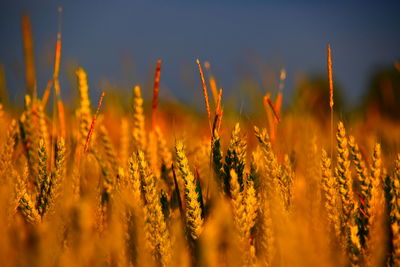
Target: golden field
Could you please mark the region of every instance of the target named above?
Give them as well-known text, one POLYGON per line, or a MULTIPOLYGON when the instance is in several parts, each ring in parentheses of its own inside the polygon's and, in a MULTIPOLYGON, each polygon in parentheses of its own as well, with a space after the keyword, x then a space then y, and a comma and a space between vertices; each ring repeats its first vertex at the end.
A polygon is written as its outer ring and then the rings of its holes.
MULTIPOLYGON (((0 124, 4 130, 0 132, 0 261, 9 266, 400 266, 400 127, 397 119, 385 116, 378 106, 368 105, 365 117, 337 112, 330 45, 327 54, 327 81, 319 92, 305 89, 299 91, 295 102, 288 108, 282 108, 286 73, 281 71, 278 88, 267 93, 254 104, 263 112, 242 116, 238 110, 224 107, 223 91, 217 87, 215 78, 202 70, 210 65, 198 61, 199 83, 203 90, 205 113, 199 113, 185 105, 165 103, 158 97, 162 63, 157 61, 153 88, 148 89, 133 84, 128 108, 121 107, 115 99, 111 102, 107 90, 94 104, 90 97, 86 71, 82 68, 76 69, 77 105, 65 105, 60 95, 59 70, 61 55, 61 33, 57 40, 53 77, 45 90, 37 90, 36 84, 29 19, 24 17, 23 28, 27 91, 23 109, 0 103, 0 124), (144 99, 143 90, 152 91, 152 99, 144 99)), ((399 69, 397 64, 393 69, 398 78, 399 69)))

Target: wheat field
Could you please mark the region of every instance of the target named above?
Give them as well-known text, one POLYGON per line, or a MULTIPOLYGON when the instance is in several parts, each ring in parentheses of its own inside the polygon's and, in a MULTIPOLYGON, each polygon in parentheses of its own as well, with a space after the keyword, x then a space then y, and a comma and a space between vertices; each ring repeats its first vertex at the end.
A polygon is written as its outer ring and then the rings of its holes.
MULTIPOLYGON (((81 67, 75 70, 78 105, 65 105, 60 95, 59 70, 61 55, 61 34, 58 35, 55 53, 54 74, 45 90, 38 90, 36 86, 29 19, 24 17, 23 28, 27 91, 23 109, 0 104, 0 124, 4 130, 0 132, 0 261, 7 266, 400 266, 400 125, 378 115, 366 119, 348 119, 335 110, 335 100, 331 47, 327 49, 327 78, 325 116, 321 119, 317 112, 293 112, 282 107, 283 87, 268 93, 257 104, 264 110, 249 119, 239 115, 239 111, 224 107, 223 90, 217 87, 215 78, 202 70, 210 67, 208 62, 194 62, 193 72, 199 75, 199 85, 204 96, 204 113, 197 113, 182 105, 165 105, 159 96, 162 61, 156 63, 153 89, 132 84, 130 106, 125 109, 108 100, 107 90, 94 104, 90 94, 86 71, 81 67), (143 90, 152 91, 152 99, 144 99, 143 90)), ((287 75, 283 70, 279 78, 282 84, 287 75)))

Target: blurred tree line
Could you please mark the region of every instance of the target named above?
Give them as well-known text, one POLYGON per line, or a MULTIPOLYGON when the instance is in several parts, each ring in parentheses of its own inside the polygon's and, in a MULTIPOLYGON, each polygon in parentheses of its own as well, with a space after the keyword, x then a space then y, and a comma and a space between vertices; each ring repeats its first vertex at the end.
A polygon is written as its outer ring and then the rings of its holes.
MULTIPOLYGON (((357 108, 350 110, 346 108, 345 101, 343 94, 343 88, 339 83, 335 81, 334 86, 334 110, 345 113, 345 111, 358 113, 359 115, 372 116, 381 116, 395 120, 400 120, 400 62, 393 65, 386 65, 375 68, 370 76, 367 87, 360 104, 357 108)), ((289 111, 296 112, 303 112, 313 114, 320 120, 325 120, 330 116, 329 103, 329 96, 328 83, 326 75, 311 75, 298 83, 291 107, 290 106, 289 111)))

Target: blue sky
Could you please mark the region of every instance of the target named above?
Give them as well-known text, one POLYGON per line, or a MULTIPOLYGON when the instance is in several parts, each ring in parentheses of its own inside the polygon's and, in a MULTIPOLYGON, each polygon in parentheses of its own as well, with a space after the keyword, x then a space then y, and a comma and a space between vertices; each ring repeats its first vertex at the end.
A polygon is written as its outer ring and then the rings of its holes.
POLYGON ((106 80, 115 86, 128 88, 134 84, 146 85, 153 75, 155 62, 159 58, 163 59, 162 87, 180 100, 190 102, 199 95, 200 84, 195 63, 196 58, 210 61, 220 86, 228 93, 233 91, 238 81, 248 72, 257 79, 264 75, 263 71, 257 72, 251 67, 266 64, 273 70, 278 71, 282 66, 287 69, 288 79, 286 89, 290 93, 294 89, 296 77, 302 74, 326 71, 326 48, 328 41, 333 45, 334 79, 341 83, 350 102, 356 102, 362 94, 373 68, 382 64, 390 64, 400 58, 400 5, 393 1, 329 1, 281 1, 277 3, 270 1, 163 1, 159 0, 143 1, 83 1, 17 0, 0 2, 0 63, 5 66, 8 84, 13 99, 18 100, 24 91, 23 60, 20 19, 23 11, 28 11, 31 17, 35 46, 36 66, 38 70, 38 86, 43 89, 52 72, 52 56, 57 28, 57 6, 63 6, 63 44, 61 74, 63 78, 61 84, 64 95, 68 96, 72 87, 67 77, 68 66, 80 64, 87 70, 90 84, 96 96, 106 80))

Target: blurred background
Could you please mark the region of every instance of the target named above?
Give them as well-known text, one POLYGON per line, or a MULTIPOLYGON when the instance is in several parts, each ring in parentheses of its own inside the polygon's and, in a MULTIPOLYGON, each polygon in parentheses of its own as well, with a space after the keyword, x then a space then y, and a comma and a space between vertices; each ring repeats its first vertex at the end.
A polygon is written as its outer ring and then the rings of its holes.
POLYGON ((136 84, 142 85, 145 97, 150 99, 156 61, 162 58, 161 89, 161 101, 179 101, 203 110, 201 85, 195 60, 208 61, 211 67, 208 73, 216 77, 217 86, 223 88, 225 100, 239 109, 251 109, 251 102, 267 92, 275 93, 278 88, 281 69, 285 68, 287 78, 284 84, 284 105, 316 110, 327 92, 326 77, 326 45, 331 42, 335 86, 338 102, 337 110, 363 110, 367 107, 381 110, 393 118, 400 119, 400 110, 397 104, 400 99, 400 30, 399 1, 283 1, 277 3, 253 0, 245 1, 232 0, 212 1, 159 1, 155 0, 137 1, 83 1, 17 0, 0 2, 0 63, 3 67, 10 102, 22 104, 25 91, 24 60, 22 45, 21 18, 25 11, 31 18, 39 95, 52 77, 58 20, 57 8, 62 5, 62 53, 60 79, 63 98, 69 103, 77 96, 74 72, 77 66, 83 66, 87 72, 93 98, 97 99, 103 89, 131 96, 131 87, 136 84))

